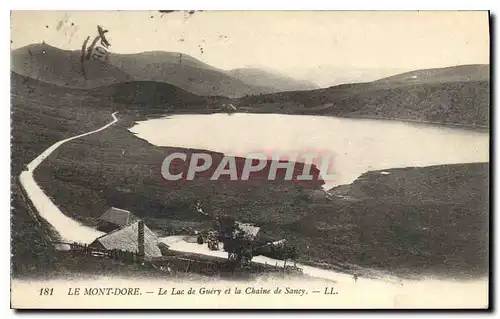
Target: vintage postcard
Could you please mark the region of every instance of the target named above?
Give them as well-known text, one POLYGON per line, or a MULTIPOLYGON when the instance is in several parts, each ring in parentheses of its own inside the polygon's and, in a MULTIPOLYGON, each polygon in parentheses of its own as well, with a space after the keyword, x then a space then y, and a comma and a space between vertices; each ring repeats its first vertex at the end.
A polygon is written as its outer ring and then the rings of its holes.
POLYGON ((483 11, 378 11, 157 11, 11 11, 11 307, 17 309, 124 309, 131 308, 154 309, 350 309, 489 308, 490 56, 489 12, 483 11))

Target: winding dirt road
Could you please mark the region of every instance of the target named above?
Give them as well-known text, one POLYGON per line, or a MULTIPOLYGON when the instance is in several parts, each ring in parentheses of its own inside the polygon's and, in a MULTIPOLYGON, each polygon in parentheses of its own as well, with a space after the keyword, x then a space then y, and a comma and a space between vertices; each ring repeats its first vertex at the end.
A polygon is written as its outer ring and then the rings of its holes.
POLYGON ((68 242, 90 243, 96 238, 102 235, 103 233, 92 228, 85 226, 65 215, 52 201, 44 192, 36 182, 33 176, 34 170, 49 156, 59 147, 65 143, 86 136, 102 131, 106 129, 117 122, 116 111, 111 115, 114 120, 98 129, 69 138, 57 142, 43 152, 27 165, 26 169, 20 174, 19 179, 21 185, 41 217, 53 226, 60 236, 60 240, 68 242))

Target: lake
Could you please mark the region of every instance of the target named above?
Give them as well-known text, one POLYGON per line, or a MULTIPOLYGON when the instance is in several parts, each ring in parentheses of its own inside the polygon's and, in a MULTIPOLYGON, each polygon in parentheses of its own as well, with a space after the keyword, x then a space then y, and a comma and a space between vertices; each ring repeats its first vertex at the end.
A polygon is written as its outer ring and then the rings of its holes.
POLYGON ((489 134, 465 129, 383 120, 352 119, 320 116, 265 114, 211 114, 209 115, 177 115, 138 122, 130 131, 153 145, 201 149, 219 152, 232 156, 246 157, 249 153, 284 154, 299 154, 296 161, 300 161, 300 154, 329 154, 332 160, 325 173, 336 177, 328 181, 327 188, 352 182, 363 173, 372 170, 408 167, 419 167, 444 164, 483 162, 489 162, 489 134))

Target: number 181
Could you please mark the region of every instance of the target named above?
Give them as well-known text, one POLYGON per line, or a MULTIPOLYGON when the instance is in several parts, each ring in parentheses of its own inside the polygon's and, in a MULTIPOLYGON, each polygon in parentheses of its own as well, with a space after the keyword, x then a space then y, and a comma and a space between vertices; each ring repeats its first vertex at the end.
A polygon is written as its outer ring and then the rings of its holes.
POLYGON ((53 293, 53 288, 41 288, 40 291, 40 295, 46 295, 44 296, 52 295, 53 293))

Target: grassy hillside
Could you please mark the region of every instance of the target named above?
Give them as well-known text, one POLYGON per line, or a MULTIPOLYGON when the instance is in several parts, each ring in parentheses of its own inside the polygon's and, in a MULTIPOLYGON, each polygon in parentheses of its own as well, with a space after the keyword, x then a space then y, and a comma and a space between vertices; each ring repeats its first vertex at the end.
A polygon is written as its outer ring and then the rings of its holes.
POLYGON ((13 170, 17 171, 22 165, 28 163, 44 150, 57 141, 70 136, 79 134, 101 126, 109 121, 112 106, 103 106, 99 103, 99 99, 88 94, 87 91, 61 87, 51 84, 45 83, 11 72, 11 108, 12 160, 13 170))
POLYGON ((52 257, 54 252, 47 240, 51 233, 49 228, 44 222, 33 217, 34 212, 30 212, 30 208, 27 204, 19 186, 18 177, 23 167, 56 141, 97 128, 109 121, 109 111, 95 107, 98 101, 88 96, 84 90, 76 90, 45 83, 11 73, 11 222, 12 275, 16 277, 44 273, 52 269, 53 263, 52 257))
POLYGON ((242 110, 253 112, 319 115, 327 115, 345 117, 394 119, 443 124, 454 124, 475 127, 488 127, 489 123, 490 90, 488 66, 468 66, 462 67, 439 69, 434 69, 431 75, 429 70, 418 71, 373 82, 341 85, 324 89, 309 91, 287 92, 244 97, 234 102, 242 110), (416 74, 425 75, 425 80, 415 81, 411 78, 416 74), (452 75, 455 70, 456 76, 452 75))
POLYGON ((111 53, 107 62, 92 60, 84 62, 86 79, 82 71, 81 50, 70 51, 61 49, 42 43, 30 45, 11 51, 11 71, 45 82, 61 86, 77 88, 92 88, 130 81, 143 81, 167 83, 198 95, 238 97, 249 94, 256 94, 274 92, 271 88, 256 84, 248 84, 237 78, 231 76, 224 71, 210 66, 185 54, 170 52, 148 52, 133 54, 119 54, 111 53))
POLYGON ((146 70, 139 70, 148 64, 160 64, 164 63, 166 65, 183 65, 203 70, 222 72, 222 70, 207 64, 187 54, 175 52, 157 51, 148 51, 146 52, 127 54, 112 54, 109 61, 111 64, 123 69, 130 69, 134 72, 139 72, 139 76, 148 76, 145 73, 146 70))
POLYGON ((61 86, 79 88, 91 88, 130 80, 132 78, 128 74, 116 67, 105 62, 94 60, 86 61, 84 65, 86 78, 82 72, 81 55, 81 51, 70 51, 64 50, 45 44, 33 44, 11 51, 11 71, 42 81, 61 86))
POLYGON ((176 109, 180 111, 192 109, 216 109, 220 107, 220 102, 226 98, 216 96, 210 97, 196 95, 172 85, 166 83, 146 81, 133 81, 97 88, 87 93, 100 100, 100 104, 109 105, 113 105, 117 110, 134 108, 137 109, 158 109, 166 111, 176 109))
POLYGON ((390 119, 439 124, 456 125, 486 129, 489 125, 489 81, 480 80, 488 76, 485 72, 489 69, 485 66, 464 66, 462 67, 416 71, 409 74, 427 75, 423 81, 414 81, 402 80, 415 75, 401 75, 400 80, 396 77, 369 83, 349 84, 319 90, 287 92, 251 96, 231 100, 220 96, 202 97, 165 83, 142 81, 136 81, 117 84, 95 89, 91 93, 106 104, 123 105, 126 109, 131 104, 143 108, 181 112, 189 112, 193 110, 200 112, 217 112, 224 111, 222 105, 230 102, 239 107, 238 112, 320 115, 359 118, 390 119), (457 77, 451 82, 450 75, 454 69, 457 77), (463 80, 467 73, 470 80, 463 80))
POLYGON ((331 206, 318 207, 314 212, 290 225, 287 231, 296 235, 296 241, 305 253, 306 246, 316 246, 310 253, 312 259, 326 262, 334 260, 357 265, 368 265, 382 269, 390 268, 402 274, 427 273, 438 273, 450 276, 474 276, 479 273, 486 274, 488 267, 489 174, 489 165, 484 163, 434 166, 421 168, 403 168, 387 170, 382 174, 378 171, 365 173, 352 184, 338 187, 331 191, 333 198, 331 206))
POLYGON ((373 82, 382 84, 413 83, 441 83, 458 82, 481 81, 489 81, 490 77, 490 69, 489 65, 459 65, 461 66, 448 67, 433 69, 426 69, 408 72, 388 77, 373 82))
POLYGON ((239 97, 245 95, 274 92, 273 90, 265 85, 257 83, 247 83, 222 70, 210 66, 185 54, 170 52, 163 52, 147 52, 143 53, 122 55, 123 54, 111 54, 109 62, 130 75, 136 80, 141 81, 152 81, 168 83, 193 93, 200 95, 206 95, 210 96, 217 95, 232 97, 239 97))

